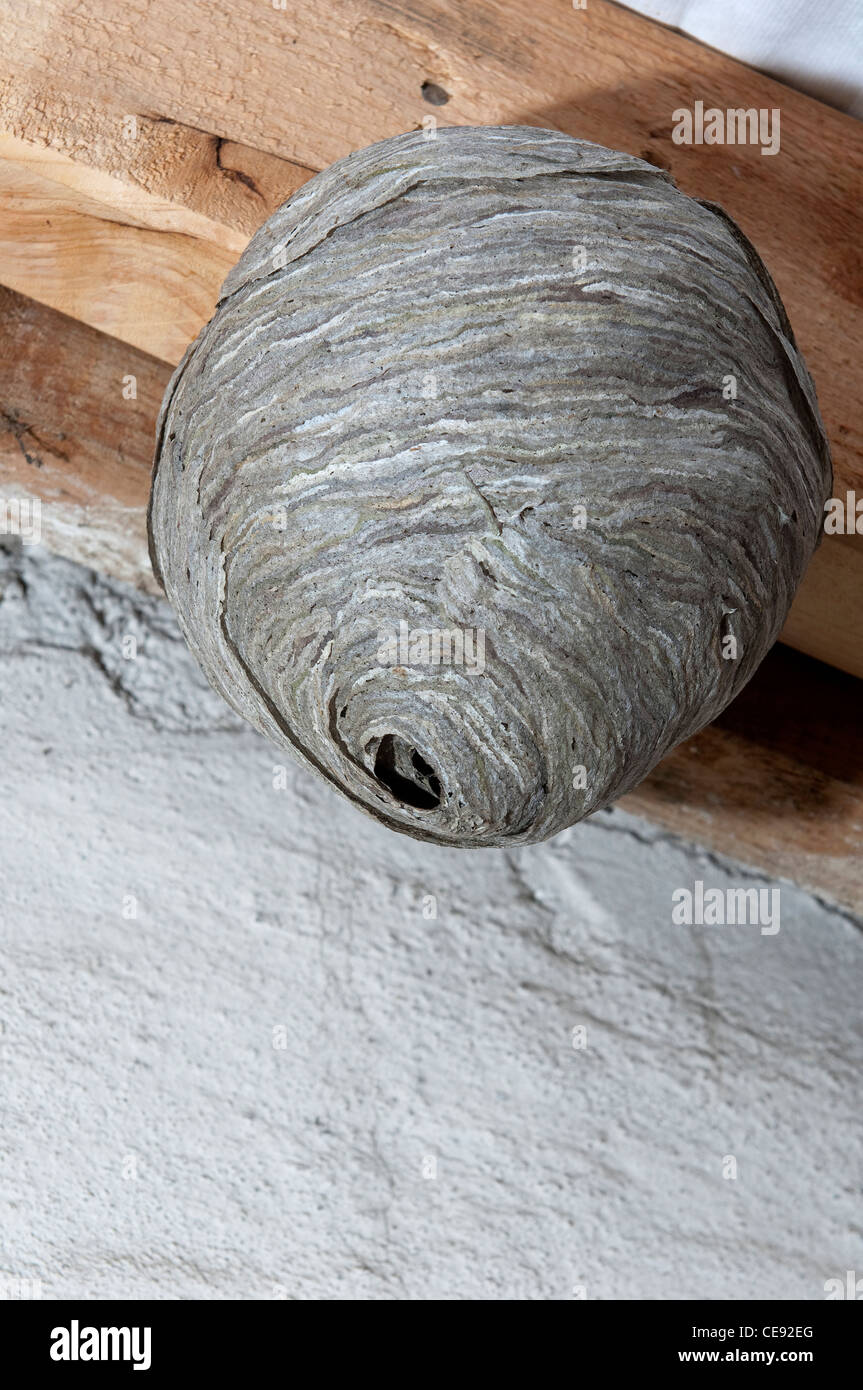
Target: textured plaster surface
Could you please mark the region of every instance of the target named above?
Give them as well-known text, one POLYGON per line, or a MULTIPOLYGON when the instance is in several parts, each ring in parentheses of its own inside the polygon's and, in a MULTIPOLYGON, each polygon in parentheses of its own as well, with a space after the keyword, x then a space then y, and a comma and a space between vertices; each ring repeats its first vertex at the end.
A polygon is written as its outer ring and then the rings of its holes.
POLYGON ((40 1280, 44 1297, 487 1299, 824 1297, 824 1281, 861 1268, 861 925, 783 882, 779 934, 762 937, 757 927, 673 927, 670 893, 701 878, 710 886, 762 886, 764 882, 613 810, 535 848, 459 851, 414 842, 370 821, 317 779, 291 766, 274 773, 280 755, 203 685, 165 604, 35 550, 0 551, 0 679, 5 793, 0 803, 2 1280, 40 1280), (586 1046, 574 1049, 572 1029, 586 1028, 586 1046))

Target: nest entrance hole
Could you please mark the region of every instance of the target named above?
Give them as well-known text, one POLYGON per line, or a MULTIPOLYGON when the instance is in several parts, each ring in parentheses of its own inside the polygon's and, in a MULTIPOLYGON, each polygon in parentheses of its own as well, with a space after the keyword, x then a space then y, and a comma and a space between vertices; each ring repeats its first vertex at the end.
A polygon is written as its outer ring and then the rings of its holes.
POLYGON ((434 769, 410 743, 394 734, 386 734, 381 739, 374 759, 374 777, 404 804, 422 810, 431 810, 439 806, 441 801, 440 781, 434 769))

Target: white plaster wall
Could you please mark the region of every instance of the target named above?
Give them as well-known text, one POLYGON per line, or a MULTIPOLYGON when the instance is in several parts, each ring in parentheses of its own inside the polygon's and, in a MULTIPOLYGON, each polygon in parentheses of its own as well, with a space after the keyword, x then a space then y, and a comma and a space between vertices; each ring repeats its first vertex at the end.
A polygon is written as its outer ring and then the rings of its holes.
POLYGON ((274 751, 201 684, 166 605, 31 548, 0 551, 0 675, 4 792, 0 802, 0 1082, 2 1086, 0 1295, 10 1279, 40 1280, 45 1297, 503 1299, 637 1298, 824 1298, 824 1280, 863 1268, 861 1244, 861 924, 782 883, 780 931, 671 926, 671 892, 700 878, 717 888, 764 882, 615 811, 543 845, 514 852, 438 850, 386 832, 303 771, 288 769, 286 790, 273 789, 274 751), (573 1049, 572 1028, 587 1027, 587 1047, 573 1049), (137 659, 123 659, 123 638, 137 638, 137 659), (737 1159, 737 1179, 722 1177, 725 1156, 737 1159), (425 896, 436 897, 437 919, 423 917, 425 896))

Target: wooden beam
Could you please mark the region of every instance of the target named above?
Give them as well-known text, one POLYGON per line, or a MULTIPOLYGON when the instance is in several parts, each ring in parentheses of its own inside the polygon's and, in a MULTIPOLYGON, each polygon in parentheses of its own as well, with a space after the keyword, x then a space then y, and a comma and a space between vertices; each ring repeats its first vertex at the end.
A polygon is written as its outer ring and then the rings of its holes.
MULTIPOLYGON (((858 677, 863 677, 863 535, 826 535, 808 568, 781 634, 781 640, 796 649, 858 677)), ((844 496, 844 481, 837 473, 833 495, 844 496)))
POLYGON ((604 0, 578 11, 558 0, 533 0, 528 25, 521 0, 479 0, 467 7, 454 0, 325 0, 313 7, 287 0, 284 8, 252 0, 201 11, 166 0, 136 0, 119 8, 110 0, 43 0, 38 11, 15 4, 0 12, 0 51, 5 55, 0 100, 3 127, 23 141, 60 149, 75 162, 104 168, 106 148, 120 181, 129 178, 174 203, 190 201, 212 220, 249 233, 291 186, 353 149, 435 118, 449 124, 523 123, 548 125, 634 153, 670 168, 684 191, 720 202, 751 237, 773 272, 812 370, 840 469, 863 492, 863 407, 855 378, 863 341, 863 269, 857 249, 858 212, 863 180, 862 124, 685 37, 604 0), (675 145, 671 139, 674 111, 699 99, 721 106, 780 109, 781 152, 767 157, 754 145, 675 145), (261 162, 264 152, 292 162, 283 186, 276 171, 256 202, 250 186, 214 171, 220 141, 238 145, 236 173, 250 175, 243 161, 261 162), (143 146, 121 134, 129 115, 143 122, 143 146), (449 97, 444 105, 431 106, 423 96, 432 82, 449 97), (184 127, 160 138, 145 118, 184 127))
MULTIPOLYGON (((751 236, 774 274, 815 379, 834 454, 837 497, 851 490, 863 498, 863 403, 857 380, 863 340, 863 279, 856 247, 857 210, 863 188, 863 129, 860 124, 670 30, 600 0, 579 11, 555 0, 534 0, 528 26, 519 0, 481 0, 467 8, 451 0, 339 0, 309 8, 291 0, 283 8, 257 0, 240 0, 228 10, 209 6, 204 26, 197 10, 165 0, 135 0, 120 10, 108 0, 44 0, 37 12, 14 5, 0 13, 0 117, 0 281, 128 342, 144 352, 174 362, 211 313, 222 277, 257 224, 314 171, 358 146, 417 125, 430 116, 450 124, 509 122, 549 125, 632 152, 669 168, 685 191, 721 202, 751 236), (672 114, 697 100, 723 107, 777 108, 781 114, 781 152, 764 157, 757 146, 677 146, 671 140, 672 114), (428 104, 429 82, 447 97, 443 105, 428 104)), ((800 649, 863 676, 863 536, 824 538, 782 636, 800 649)))
POLYGON ((113 210, 118 224, 144 225, 159 230, 181 233, 213 243, 236 257, 264 218, 308 179, 313 170, 167 118, 132 113, 93 92, 74 97, 53 87, 40 87, 38 92, 0 65, 0 128, 3 138, 3 156, 113 210))
POLYGON ((858 680, 777 643, 744 691, 712 725, 673 751, 644 783, 619 803, 676 833, 771 874, 793 880, 827 900, 863 914, 863 727, 860 720, 861 688, 858 680))
POLYGON ((171 368, 131 347, 4 288, 0 288, 0 495, 5 503, 39 500, 41 538, 53 551, 154 592, 160 592, 149 563, 146 530, 146 513, 156 417, 171 368))
POLYGON ((21 94, 8 76, 0 85, 0 282, 166 361, 176 363, 212 313, 220 285, 259 223, 309 177, 312 171, 171 122, 127 115, 93 99, 79 102, 44 94, 37 105, 20 108, 21 94))

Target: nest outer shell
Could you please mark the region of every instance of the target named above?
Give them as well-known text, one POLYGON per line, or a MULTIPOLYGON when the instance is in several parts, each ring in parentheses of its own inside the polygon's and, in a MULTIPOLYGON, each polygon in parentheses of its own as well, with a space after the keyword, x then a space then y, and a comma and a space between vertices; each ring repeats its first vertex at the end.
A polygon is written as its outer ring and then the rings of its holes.
POLYGON ((216 311, 172 376, 160 415, 149 517, 151 557, 190 647, 216 690, 258 730, 391 828, 446 845, 508 845, 546 839, 638 784, 669 750, 712 720, 746 683, 775 639, 821 533, 823 506, 832 484, 829 453, 811 381, 771 278, 751 245, 721 208, 684 196, 663 171, 631 156, 534 127, 461 128, 406 134, 359 151, 317 175, 263 224, 226 280, 216 311), (484 666, 381 663, 381 639, 408 630, 485 634, 484 666))

